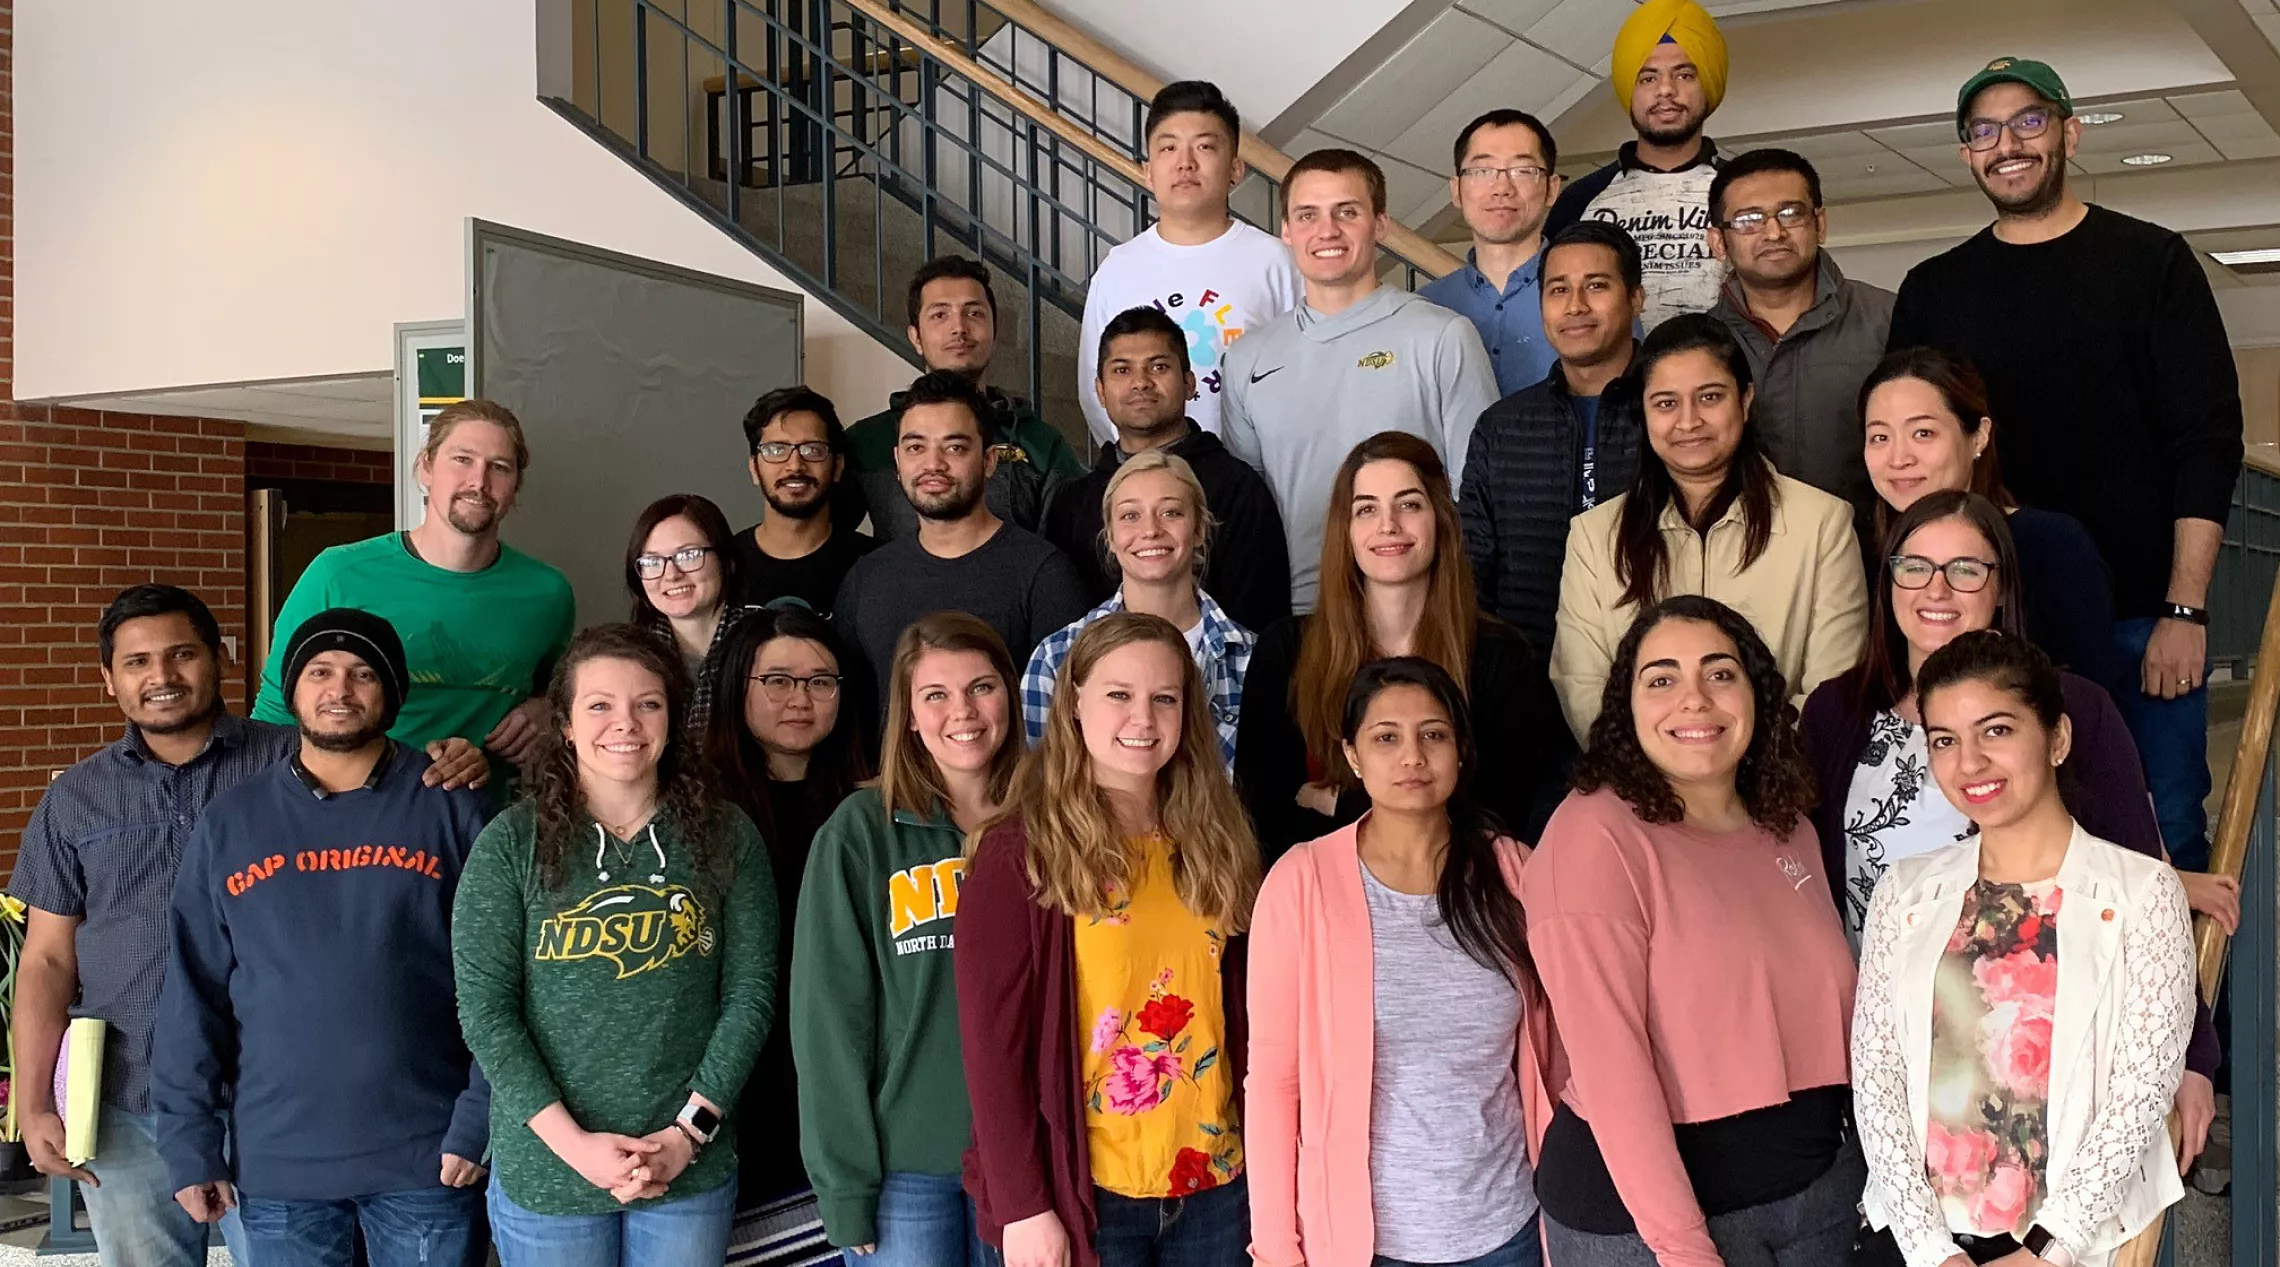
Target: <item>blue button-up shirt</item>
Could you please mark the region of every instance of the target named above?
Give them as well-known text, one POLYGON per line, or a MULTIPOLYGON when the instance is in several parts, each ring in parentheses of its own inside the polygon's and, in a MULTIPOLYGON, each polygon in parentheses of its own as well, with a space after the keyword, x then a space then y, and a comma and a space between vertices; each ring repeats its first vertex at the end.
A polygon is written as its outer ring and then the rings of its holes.
POLYGON ((1461 268, 1422 287, 1417 293, 1466 317, 1474 324, 1491 356, 1500 395, 1507 396, 1543 381, 1558 358, 1544 332, 1538 277, 1544 253, 1541 245, 1536 255, 1509 275, 1500 293, 1479 270, 1472 250, 1461 268))
POLYGON ((133 1114, 147 1112, 151 1032, 165 964, 167 917, 181 852, 206 805, 217 796, 297 750, 296 729, 247 721, 225 713, 218 717, 206 747, 179 767, 157 760, 132 724, 121 739, 65 770, 49 785, 24 830, 9 892, 33 908, 80 920, 75 939, 80 997, 71 1014, 108 1021, 102 1096, 104 1103, 133 1114))

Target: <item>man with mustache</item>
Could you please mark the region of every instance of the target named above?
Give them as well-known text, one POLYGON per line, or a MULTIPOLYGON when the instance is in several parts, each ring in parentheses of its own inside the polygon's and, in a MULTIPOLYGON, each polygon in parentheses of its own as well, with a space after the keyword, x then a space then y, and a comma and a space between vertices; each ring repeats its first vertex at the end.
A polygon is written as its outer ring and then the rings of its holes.
MULTIPOLYGON (((285 759, 298 745, 295 729, 238 719, 222 707, 221 629, 203 600, 175 585, 145 584, 124 589, 105 609, 96 630, 103 685, 127 718, 124 736, 53 778, 23 832, 9 892, 28 907, 13 1014, 16 1112, 29 1157, 43 1173, 79 1182, 102 1261, 110 1267, 204 1267, 208 1231, 179 1207, 157 1148, 148 1087, 153 1028, 165 958, 166 916, 183 848, 209 801, 285 759), (51 1091, 65 1029, 76 1016, 107 1023, 95 1157, 75 1168, 65 1156, 65 1128, 51 1091)), ((481 782, 486 765, 481 750, 459 740, 433 748, 425 779, 441 786, 481 782)), ((246 1262, 236 1215, 222 1221, 236 1261, 246 1262)))
POLYGON ((480 399, 457 402, 434 417, 414 470, 425 492, 425 518, 416 528, 325 550, 312 561, 283 605, 254 711, 256 718, 283 725, 293 720, 283 678, 285 652, 301 622, 320 609, 351 606, 382 617, 401 633, 413 677, 422 687, 396 718, 391 736, 416 748, 454 735, 478 743, 507 766, 524 766, 545 750, 550 726, 543 690, 573 630, 574 602, 569 582, 557 569, 500 542, 500 523, 512 511, 530 454, 519 419, 502 405, 480 399))
POLYGON ((1258 631, 1290 614, 1290 574, 1282 521, 1265 480, 1187 413, 1195 382, 1185 331, 1167 313, 1150 305, 1125 309, 1105 323, 1099 341, 1095 392, 1118 437, 1102 445, 1092 471, 1062 488, 1047 511, 1041 534, 1070 557, 1084 586, 1088 602, 1097 606, 1118 588, 1104 560, 1102 500, 1112 476, 1125 459, 1157 447, 1186 460, 1202 486, 1217 540, 1228 545, 1207 552, 1201 586, 1244 629, 1258 631))
POLYGON ((879 544, 878 539, 834 522, 833 507, 846 469, 847 437, 831 400, 803 385, 773 390, 759 398, 742 422, 750 450, 749 471, 766 502, 768 512, 759 523, 738 533, 728 547, 737 559, 742 592, 730 599, 743 606, 761 606, 781 597, 795 597, 828 618, 838 587, 853 564, 879 544))
POLYGON ((1711 251, 1732 270, 1713 313, 1732 331, 1750 361, 1755 387, 1751 416, 1778 471, 1852 502, 1864 525, 1877 499, 1864 467, 1859 387, 1884 354, 1894 300, 1892 293, 1845 277, 1834 258, 1821 251, 1827 228, 1819 175, 1807 159, 1785 149, 1750 150, 1724 164, 1711 186, 1711 251))
POLYGON ((2194 249, 2177 232, 2084 202, 2067 186, 2067 168, 2082 131, 2060 75, 2043 62, 2005 56, 1971 76, 1956 99, 1959 154, 1996 212, 1991 227, 1909 271, 1895 302, 1890 347, 1936 346, 1969 359, 1985 378, 2004 476, 2021 502, 2071 514, 2086 525, 2114 576, 2116 660, 2139 666, 2135 681, 2117 684, 2116 701, 2139 747, 2166 847, 2181 872, 2207 867, 2207 609, 2209 583, 2243 455, 2242 408, 2236 367, 2218 307, 2194 249))
MULTIPOLYGON (((991 514, 1033 532, 1059 483, 1082 473, 1082 467, 1059 431, 1045 421, 1029 403, 986 385, 996 346, 998 310, 988 271, 979 261, 950 254, 929 261, 914 274, 909 288, 907 337, 927 373, 946 372, 964 377, 987 404, 984 439, 994 458, 984 491, 991 514)), ((901 434, 899 418, 909 399, 897 392, 887 410, 856 422, 848 431, 848 444, 869 510, 874 534, 882 541, 907 537, 918 531, 920 518, 903 494, 896 466, 901 434)))
POLYGON ((290 757, 214 799, 185 846, 168 916, 169 952, 154 1037, 151 1079, 157 1143, 179 1206, 201 1224, 237 1208, 252 1262, 349 1263, 360 1232, 371 1267, 474 1267, 482 1261, 481 1215, 490 1090, 460 1035, 448 927, 460 870, 489 814, 481 794, 428 787, 426 758, 386 736, 413 685, 401 641, 386 621, 362 611, 334 607, 302 621, 286 650, 284 671, 300 741, 290 757))
POLYGON ((1728 50, 1713 18, 1694 0, 1644 0, 1624 23, 1614 41, 1610 84, 1633 124, 1637 139, 1621 146, 1616 160, 1569 184, 1554 206, 1545 230, 1553 236, 1581 218, 1609 220, 1623 227, 1640 246, 1645 270, 1647 303, 1643 318, 1647 330, 1680 313, 1707 311, 1717 300, 1724 269, 1708 248, 1708 190, 1722 160, 1702 127, 1726 95, 1728 50))

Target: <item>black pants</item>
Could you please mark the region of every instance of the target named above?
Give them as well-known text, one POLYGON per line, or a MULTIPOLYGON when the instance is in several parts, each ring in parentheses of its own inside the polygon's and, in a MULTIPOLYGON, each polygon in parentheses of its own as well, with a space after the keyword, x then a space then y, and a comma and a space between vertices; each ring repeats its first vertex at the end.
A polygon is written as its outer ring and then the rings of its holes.
MULTIPOLYGON (((1891 1232, 1864 1229, 1856 1246, 1854 1267, 1905 1267, 1905 1260, 1891 1232)), ((1956 1237, 1957 1244, 1975 1265, 1993 1262, 2022 1248, 2018 1241, 2008 1235, 1992 1237, 1956 1237)))

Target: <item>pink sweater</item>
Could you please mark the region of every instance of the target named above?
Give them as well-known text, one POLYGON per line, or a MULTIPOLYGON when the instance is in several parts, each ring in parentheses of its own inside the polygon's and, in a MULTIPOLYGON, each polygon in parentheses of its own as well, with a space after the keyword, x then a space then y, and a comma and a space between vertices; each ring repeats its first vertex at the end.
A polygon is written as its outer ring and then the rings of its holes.
POLYGON ((1562 1098, 1590 1125, 1624 1205, 1662 1267, 1714 1267, 1721 1262, 1675 1146, 1671 1124, 1704 1122, 1782 1103, 1795 1091, 1846 1083, 1855 967, 1836 916, 1813 830, 1804 822, 1785 840, 1756 827, 1725 835, 1642 822, 1612 790, 1570 796, 1555 813, 1520 880, 1532 950, 1570 1061, 1562 1098))
MULTIPOLYGON (((1257 1267, 1368 1267, 1375 1253, 1370 1151, 1375 1004, 1371 921, 1359 873, 1358 822, 1293 850, 1276 863, 1257 900, 1249 937, 1250 1064, 1245 1084, 1245 1149, 1252 1219, 1251 1256, 1257 1267)), ((1544 999, 1534 982, 1523 982, 1523 1032, 1517 1074, 1532 1160, 1554 1107, 1543 1070, 1562 1071, 1544 999)), ((1523 854, 1513 847, 1500 858, 1507 883, 1517 889, 1523 854)))

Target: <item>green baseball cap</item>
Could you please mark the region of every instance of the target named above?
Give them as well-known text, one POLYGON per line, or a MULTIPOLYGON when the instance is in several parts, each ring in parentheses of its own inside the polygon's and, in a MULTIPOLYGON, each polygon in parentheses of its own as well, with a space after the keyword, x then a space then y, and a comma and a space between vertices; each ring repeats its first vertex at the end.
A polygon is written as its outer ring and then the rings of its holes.
POLYGON ((2063 81, 2055 70, 2047 64, 2039 61, 2006 56, 1997 58, 1969 78, 1957 94, 1956 122, 1959 136, 1967 124, 1967 114, 1971 101, 1982 89, 1995 84, 2009 82, 2023 84, 2057 106, 2062 117, 2072 116, 2073 110, 2071 100, 2063 81))

